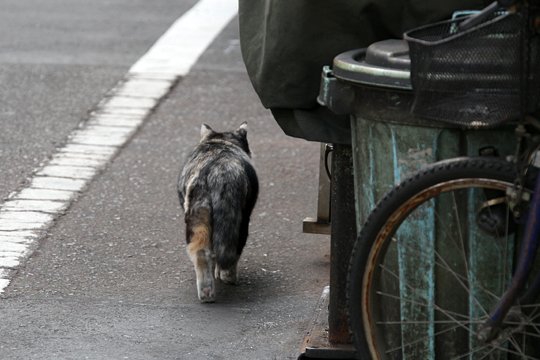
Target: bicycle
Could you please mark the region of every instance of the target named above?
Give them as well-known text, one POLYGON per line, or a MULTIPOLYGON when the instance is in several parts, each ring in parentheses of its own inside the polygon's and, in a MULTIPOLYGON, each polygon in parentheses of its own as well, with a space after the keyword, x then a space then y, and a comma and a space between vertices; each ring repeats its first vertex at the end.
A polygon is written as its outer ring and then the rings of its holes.
MULTIPOLYGON (((491 147, 486 155, 445 160, 430 165, 395 186, 377 205, 369 216, 358 237, 351 256, 348 284, 350 326, 359 359, 540 359, 540 259, 536 259, 540 234, 540 177, 537 170, 540 166, 540 121, 536 116, 540 76, 537 72, 540 47, 537 33, 539 3, 531 1, 498 1, 474 16, 444 23, 444 32, 465 33, 488 22, 497 23, 503 16, 511 26, 518 26, 519 42, 517 62, 503 71, 498 68, 474 80, 484 83, 485 92, 480 91, 467 100, 473 105, 482 103, 481 109, 467 117, 453 120, 468 128, 492 127, 508 123, 515 124, 518 143, 516 155, 509 159, 500 159, 491 147), (502 4, 508 10, 502 15, 496 12, 502 4), (490 251, 478 253, 479 244, 490 251)), ((444 81, 449 69, 436 74, 430 69, 413 69, 412 79, 418 97, 415 104, 419 116, 432 117, 435 111, 440 120, 454 118, 455 104, 444 98, 450 82, 463 87, 462 79, 444 81), (439 86, 443 81, 440 93, 428 86, 439 86)), ((485 32, 479 42, 493 41, 500 47, 499 41, 504 35, 480 26, 485 32)), ((421 29, 431 42, 436 34, 430 26, 421 29)), ((515 32, 504 32, 506 41, 514 39, 515 32)), ((414 42, 409 42, 413 59, 414 42)), ((416 59, 417 66, 423 59, 416 59)))

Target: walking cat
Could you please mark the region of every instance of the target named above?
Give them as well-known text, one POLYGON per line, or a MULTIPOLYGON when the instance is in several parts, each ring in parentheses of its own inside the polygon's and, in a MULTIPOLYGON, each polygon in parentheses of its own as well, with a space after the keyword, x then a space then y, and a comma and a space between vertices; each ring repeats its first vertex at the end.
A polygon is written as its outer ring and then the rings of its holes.
POLYGON ((189 155, 180 175, 178 183, 179 198, 185 216, 187 252, 195 268, 198 296, 201 302, 215 302, 215 287, 214 278, 233 285, 237 280, 237 266, 239 258, 247 240, 250 217, 258 196, 258 179, 251 160, 251 155, 247 139, 247 125, 245 121, 237 130, 230 132, 217 132, 204 123, 201 127, 201 138, 199 143, 189 155))

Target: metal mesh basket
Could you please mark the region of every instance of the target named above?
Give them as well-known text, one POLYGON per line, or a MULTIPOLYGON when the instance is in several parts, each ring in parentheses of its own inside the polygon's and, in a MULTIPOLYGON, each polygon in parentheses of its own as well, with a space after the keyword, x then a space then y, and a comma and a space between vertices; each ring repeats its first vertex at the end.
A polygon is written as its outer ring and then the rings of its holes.
MULTIPOLYGON (((432 24, 406 32, 405 37, 409 44, 411 61, 411 79, 415 95, 413 111, 417 116, 446 122, 465 128, 482 128, 493 127, 519 118, 522 112, 521 85, 527 77, 523 76, 522 45, 523 20, 521 14, 502 14, 494 17, 468 30, 458 31, 458 25, 463 18, 432 24)), ((538 76, 531 74, 531 88, 538 92, 538 76)), ((532 43, 530 51, 534 62, 537 57, 537 45, 532 43)), ((538 96, 534 94, 532 102, 537 103, 538 96)))

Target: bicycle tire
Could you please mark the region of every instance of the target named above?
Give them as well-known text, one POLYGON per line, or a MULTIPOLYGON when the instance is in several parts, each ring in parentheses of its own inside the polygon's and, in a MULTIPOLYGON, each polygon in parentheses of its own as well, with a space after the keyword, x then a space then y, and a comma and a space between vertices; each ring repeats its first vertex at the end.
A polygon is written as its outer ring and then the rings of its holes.
MULTIPOLYGON (((443 359, 458 358, 483 346, 474 339, 476 328, 486 314, 484 307, 493 306, 494 298, 504 291, 508 275, 489 274, 488 278, 498 279, 500 291, 491 289, 493 280, 488 279, 481 284, 482 273, 473 274, 472 268, 499 267, 494 261, 504 262, 504 267, 511 267, 513 249, 495 260, 483 253, 474 255, 476 244, 462 236, 465 231, 477 241, 484 237, 505 239, 506 245, 487 243, 488 247, 517 248, 510 234, 483 233, 472 225, 472 217, 466 216, 468 228, 464 231, 462 221, 464 215, 458 213, 459 201, 467 207, 476 206, 481 195, 493 190, 502 192, 511 187, 516 175, 515 165, 493 157, 452 159, 432 164, 401 183, 383 198, 369 216, 354 246, 351 257, 347 289, 350 327, 358 359, 443 359), (437 236, 425 234, 428 239, 421 244, 423 238, 411 234, 416 223, 423 221, 422 208, 434 213, 432 225, 440 228, 429 230, 437 236), (447 239, 444 232, 446 216, 457 215, 457 229, 447 239), (448 250, 455 258, 443 259, 439 247, 453 247, 457 248, 448 250), (423 263, 430 257, 434 260, 425 269, 423 263), (394 289, 398 294, 389 294, 394 289), (408 265, 412 270, 403 269, 408 265), (448 206, 453 198, 453 206, 448 206), (455 309, 464 309, 462 313, 455 309)), ((540 305, 536 305, 533 321, 533 331, 527 323, 524 328, 535 333, 531 335, 516 331, 518 325, 507 325, 513 332, 505 339, 478 352, 478 358, 490 358, 491 354, 503 353, 519 358, 540 359, 539 341, 540 335, 540 305), (514 350, 522 344, 524 349, 514 350)), ((510 211, 505 212, 506 220, 510 219, 510 211)), ((466 355, 468 359, 477 358, 473 355, 466 355)))

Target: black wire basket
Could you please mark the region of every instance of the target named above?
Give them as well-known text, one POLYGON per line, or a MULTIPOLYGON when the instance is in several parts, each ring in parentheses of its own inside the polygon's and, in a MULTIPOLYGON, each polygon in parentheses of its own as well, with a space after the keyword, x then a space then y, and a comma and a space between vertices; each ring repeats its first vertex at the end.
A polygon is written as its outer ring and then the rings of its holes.
POLYGON ((527 69, 535 69, 538 57, 538 41, 527 36, 528 41, 523 40, 526 32, 524 17, 520 13, 492 15, 487 21, 467 30, 459 31, 459 25, 465 18, 460 18, 424 26, 405 33, 404 37, 409 44, 411 61, 411 80, 415 96, 412 112, 417 116, 445 122, 464 128, 492 128, 518 119, 526 112, 535 110, 540 90, 539 77, 535 72, 527 69), (524 103, 524 93, 528 94, 524 103))

